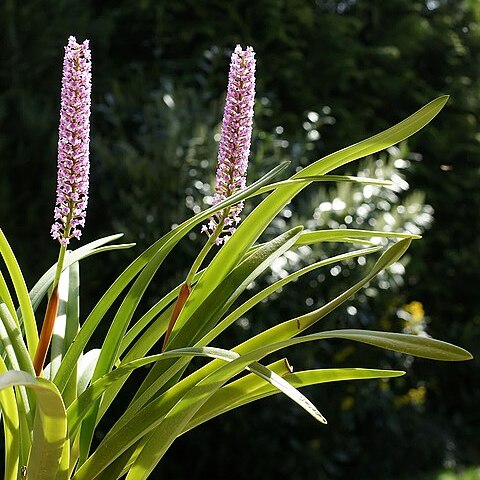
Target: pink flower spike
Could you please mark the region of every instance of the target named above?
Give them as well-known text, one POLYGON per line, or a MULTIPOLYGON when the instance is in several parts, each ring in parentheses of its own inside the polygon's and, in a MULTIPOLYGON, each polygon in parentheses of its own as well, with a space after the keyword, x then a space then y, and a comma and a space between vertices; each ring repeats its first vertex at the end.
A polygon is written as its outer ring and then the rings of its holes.
POLYGON ((79 239, 82 231, 77 227, 84 226, 88 199, 89 177, 89 145, 91 93, 91 53, 89 47, 89 41, 85 40, 81 45, 77 43, 75 37, 71 36, 65 49, 63 68, 58 148, 57 190, 56 205, 54 211, 54 223, 51 229, 51 236, 66 247, 72 237, 79 239))
MULTIPOLYGON (((226 99, 219 146, 215 194, 212 203, 217 204, 245 188, 251 139, 254 110, 255 84, 255 54, 251 46, 244 50, 237 44, 231 59, 226 99)), ((241 202, 216 214, 211 218, 207 227, 201 230, 213 234, 219 224, 223 222, 225 235, 219 237, 216 242, 218 246, 224 243, 234 231, 241 219, 239 215, 245 203, 241 202)))

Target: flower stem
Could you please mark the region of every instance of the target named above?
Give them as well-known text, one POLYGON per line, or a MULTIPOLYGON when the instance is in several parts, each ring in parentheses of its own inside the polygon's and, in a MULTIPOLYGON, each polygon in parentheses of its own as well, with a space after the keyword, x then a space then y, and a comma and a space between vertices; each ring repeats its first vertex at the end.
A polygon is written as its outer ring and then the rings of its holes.
POLYGON ((63 268, 66 251, 66 247, 60 244, 60 248, 55 275, 49 294, 49 298, 36 352, 35 353, 34 362, 33 362, 36 375, 39 376, 43 368, 53 332, 54 325, 58 310, 59 302, 59 296, 58 285, 63 268))
POLYGON ((62 245, 60 245, 60 249, 57 264, 56 270, 54 278, 52 285, 50 289, 50 296, 56 286, 58 285, 63 268, 64 261, 66 252, 66 247, 62 245))
POLYGON ((162 347, 162 353, 165 349, 171 333, 178 317, 181 311, 189 296, 191 291, 190 286, 186 283, 184 283, 181 288, 179 295, 177 298, 173 312, 171 317, 165 334, 164 341, 162 347))
POLYGON ((34 359, 34 367, 36 375, 39 376, 43 368, 45 360, 50 343, 52 335, 59 304, 59 298, 58 285, 55 286, 49 299, 47 307, 37 348, 34 359))
POLYGON ((188 273, 185 282, 186 284, 191 285, 194 277, 197 272, 201 266, 204 260, 208 254, 210 250, 215 244, 218 237, 222 231, 223 227, 223 221, 217 227, 213 235, 210 236, 205 244, 197 256, 188 273))
POLYGON ((217 226, 213 234, 209 237, 207 241, 200 251, 190 269, 182 286, 173 311, 166 331, 162 348, 162 353, 165 349, 169 338, 177 319, 181 312, 185 303, 187 301, 191 291, 191 286, 195 276, 212 247, 216 244, 216 241, 223 230, 224 224, 222 219, 217 226))

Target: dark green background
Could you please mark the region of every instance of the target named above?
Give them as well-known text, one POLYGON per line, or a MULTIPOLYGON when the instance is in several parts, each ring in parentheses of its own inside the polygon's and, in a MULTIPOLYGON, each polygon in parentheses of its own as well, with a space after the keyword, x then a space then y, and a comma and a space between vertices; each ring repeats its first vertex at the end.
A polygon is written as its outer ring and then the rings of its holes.
MULTIPOLYGON (((220 122, 229 56, 236 43, 253 46, 257 55, 257 98, 255 130, 250 178, 256 178, 283 157, 270 142, 273 129, 282 125, 294 167, 366 137, 398 121, 440 94, 451 94, 449 103, 434 122, 409 142, 409 149, 423 156, 407 173, 411 186, 424 192, 435 211, 433 227, 414 245, 401 293, 385 294, 372 306, 365 305, 352 325, 376 325, 392 305, 413 300, 421 301, 431 321, 427 332, 478 353, 480 334, 479 288, 480 282, 480 124, 480 3, 475 0, 266 0, 100 1, 1 0, 0 11, 0 224, 15 249, 30 286, 55 259, 57 248, 49 236, 55 189, 57 128, 63 48, 70 34, 92 40, 93 84, 91 199, 83 242, 118 231, 124 231, 128 240, 139 243, 135 250, 84 262, 82 312, 88 312, 105 286, 135 254, 189 214, 202 197, 194 182, 211 180, 215 167, 216 144, 212 137, 220 122), (336 123, 321 129, 322 137, 312 150, 302 150, 302 125, 307 111, 325 111, 327 105, 336 123)), ((409 379, 396 382, 385 392, 374 382, 353 387, 341 385, 319 387, 308 392, 331 421, 324 429, 284 399, 274 398, 226 416, 178 440, 159 468, 158 478, 219 478, 234 473, 237 478, 346 479, 389 479, 450 466, 474 464, 480 459, 479 362, 457 365, 418 361, 409 368, 409 379), (425 405, 396 407, 395 400, 423 381, 428 391, 425 405), (341 410, 344 397, 355 396, 355 409, 341 410)), ((194 234, 164 269, 148 300, 152 301, 181 278, 202 241, 194 234)), ((300 287, 267 308, 273 322, 306 308, 300 287)), ((339 346, 316 352, 306 350, 295 357, 298 367, 330 366, 339 346)), ((339 365, 375 367, 384 356, 362 349, 339 365)), ((320 301, 348 284, 350 279, 338 278, 336 285, 317 291, 320 301)), ((299 202, 292 220, 309 217, 308 202, 299 202)), ((399 366, 392 357, 381 366, 399 366)))

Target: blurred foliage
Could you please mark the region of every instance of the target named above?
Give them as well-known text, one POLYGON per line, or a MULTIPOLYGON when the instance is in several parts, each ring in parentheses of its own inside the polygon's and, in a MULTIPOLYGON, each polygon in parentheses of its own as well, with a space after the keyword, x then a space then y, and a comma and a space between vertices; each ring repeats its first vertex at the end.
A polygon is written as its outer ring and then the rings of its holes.
MULTIPOLYGON (((393 124, 439 94, 450 93, 451 100, 440 116, 408 144, 360 164, 360 174, 394 179, 395 189, 344 184, 310 187, 310 194, 282 211, 277 227, 307 218, 311 228, 359 227, 426 230, 422 241, 413 243, 408 263, 396 266, 350 302, 343 314, 324 323, 425 332, 461 345, 479 355, 480 313, 478 294, 480 263, 480 126, 480 5, 477 0, 268 0, 260 2, 205 0, 116 0, 73 2, 69 0, 2 0, 0 10, 0 223, 22 262, 30 249, 40 252, 36 263, 25 267, 30 285, 55 259, 56 251, 48 236, 54 201, 57 127, 62 51, 68 35, 91 39, 93 53, 92 188, 84 242, 118 230, 144 247, 205 203, 211 193, 229 54, 236 43, 254 46, 258 61, 255 131, 250 180, 285 158, 291 160, 293 169, 393 124)), ((287 475, 291 478, 389 478, 479 461, 479 359, 467 365, 439 365, 382 354, 384 366, 409 369, 408 380, 316 388, 308 392, 330 419, 328 429, 320 428, 281 398, 231 414, 180 440, 159 470, 167 478, 204 477, 206 468, 235 469, 240 476, 255 478, 287 475), (189 462, 175 461, 188 455, 189 462), (231 455, 238 447, 241 457, 231 455)), ((258 307, 256 320, 271 322, 314 307, 354 282, 358 264, 316 272, 297 284, 310 304, 301 304, 293 289, 258 307)), ((331 365, 349 366, 359 359, 366 368, 378 364, 374 353, 359 347, 352 350, 340 343, 313 350, 306 348, 292 362, 300 367, 331 365)), ((137 250, 103 258, 102 269, 88 259, 82 269, 85 314, 98 297, 98 285, 112 278, 137 250)), ((168 277, 180 280, 203 238, 193 234, 189 243, 182 243, 168 277)), ((302 255, 322 256, 325 252, 303 250, 271 272, 272 277, 302 266, 302 255)), ((237 336, 246 335, 245 327, 255 328, 253 318, 238 325, 237 336)), ((168 286, 160 282, 150 301, 168 286)))
POLYGON ((444 471, 433 474, 425 475, 418 477, 413 478, 409 477, 408 480, 480 480, 480 467, 472 468, 462 469, 458 471, 448 469, 444 471))

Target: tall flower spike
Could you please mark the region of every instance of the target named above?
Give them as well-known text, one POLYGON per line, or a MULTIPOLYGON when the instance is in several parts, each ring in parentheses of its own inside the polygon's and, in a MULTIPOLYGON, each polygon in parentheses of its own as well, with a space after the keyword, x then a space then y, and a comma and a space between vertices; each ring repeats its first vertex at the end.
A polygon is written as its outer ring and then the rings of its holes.
POLYGON ((64 246, 68 245, 72 237, 79 239, 81 235, 80 227, 84 227, 86 209, 88 201, 89 173, 89 136, 90 126, 89 122, 91 99, 91 55, 88 39, 81 44, 77 43, 75 37, 70 36, 66 47, 63 68, 58 148, 58 161, 56 203, 54 211, 54 222, 51 229, 52 237, 60 242, 64 246))
MULTIPOLYGON (((242 51, 241 45, 237 45, 231 58, 226 99, 219 146, 215 194, 212 203, 217 204, 232 195, 245 188, 249 154, 250 149, 254 108, 255 86, 255 54, 251 46, 242 51)), ((220 225, 224 227, 221 234, 216 241, 217 245, 225 242, 234 232, 240 220, 240 214, 245 203, 241 202, 231 207, 227 208, 211 217, 208 224, 203 227, 201 231, 213 234, 220 225)))

